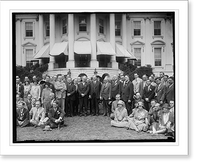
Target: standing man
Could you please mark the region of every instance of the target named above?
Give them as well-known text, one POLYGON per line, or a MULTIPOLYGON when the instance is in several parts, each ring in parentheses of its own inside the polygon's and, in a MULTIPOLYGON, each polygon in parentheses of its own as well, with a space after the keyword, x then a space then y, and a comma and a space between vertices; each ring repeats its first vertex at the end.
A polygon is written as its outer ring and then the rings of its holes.
POLYGON ((22 83, 20 82, 20 78, 17 78, 16 81, 16 93, 19 94, 20 98, 22 98, 23 100, 24 94, 24 87, 22 83))
POLYGON ((140 88, 141 90, 140 84, 141 86, 142 79, 140 78, 139 77, 137 73, 135 73, 134 76, 135 79, 132 81, 133 85, 134 90, 133 88, 134 92, 133 90, 134 95, 137 95, 135 94, 139 92, 140 93, 141 92, 140 88))
POLYGON ((82 82, 78 84, 79 100, 79 110, 80 116, 87 116, 88 99, 89 87, 89 86, 86 81, 87 81, 87 77, 85 76, 82 77, 82 82), (84 109, 83 107, 84 105, 84 109))
POLYGON ((90 88, 89 98, 91 99, 91 114, 94 115, 99 115, 99 103, 100 97, 101 83, 98 81, 96 76, 93 76, 93 80, 91 81, 90 88))
POLYGON ((114 102, 112 101, 116 100, 116 95, 120 93, 120 84, 118 79, 116 75, 114 75, 112 79, 111 86, 111 101, 114 102))
POLYGON ((121 99, 125 102, 126 108, 128 112, 128 115, 132 114, 131 113, 131 108, 133 96, 133 85, 131 81, 130 82, 129 77, 127 74, 125 77, 125 80, 121 88, 121 99))
POLYGON ((140 94, 143 99, 143 97, 144 89, 146 85, 146 82, 148 79, 147 75, 143 75, 142 77, 142 81, 140 85, 140 94))
POLYGON ((174 78, 173 77, 169 77, 167 81, 168 85, 166 87, 165 99, 166 103, 170 104, 169 103, 170 101, 174 101, 174 96, 175 98, 174 94, 175 96, 174 91, 174 78))
POLYGON ((160 103, 162 105, 164 100, 165 94, 165 88, 166 90, 165 84, 164 86, 161 82, 161 79, 160 78, 156 78, 156 83, 157 85, 155 89, 155 98, 159 104, 160 103))
POLYGON ((103 116, 109 116, 109 105, 108 103, 111 98, 111 85, 108 81, 108 79, 109 78, 105 77, 101 88, 100 95, 100 100, 104 101, 103 102, 103 108, 104 112, 103 116))
POLYGON ((65 101, 66 89, 66 85, 62 80, 62 76, 58 76, 58 78, 54 85, 55 89, 56 100, 57 99, 59 103, 59 104, 63 110, 64 112, 65 105, 65 101))
POLYGON ((146 83, 146 87, 145 85, 143 96, 145 109, 148 111, 149 111, 150 105, 151 100, 154 98, 155 92, 155 87, 152 85, 151 84, 150 80, 147 80, 146 83))
POLYGON ((43 90, 42 91, 41 101, 46 112, 47 103, 48 105, 49 101, 51 101, 50 94, 52 93, 52 89, 49 88, 49 84, 47 83, 45 83, 44 86, 45 86, 43 90))
POLYGON ((75 101, 75 99, 76 87, 72 81, 72 78, 68 77, 70 78, 67 78, 66 89, 67 89, 66 94, 66 108, 65 106, 66 110, 66 114, 68 114, 71 118, 74 114, 75 115, 74 107, 75 101))

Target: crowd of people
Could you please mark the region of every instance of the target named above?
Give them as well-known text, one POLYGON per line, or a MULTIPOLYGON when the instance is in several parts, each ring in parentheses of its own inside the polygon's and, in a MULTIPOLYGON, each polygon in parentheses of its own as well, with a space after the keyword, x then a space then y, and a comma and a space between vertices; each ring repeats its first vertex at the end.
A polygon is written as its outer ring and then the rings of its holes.
POLYGON ((175 125, 174 120, 174 100, 175 95, 174 86, 174 77, 166 75, 161 71, 158 77, 153 74, 151 76, 143 75, 141 79, 136 72, 134 75, 134 80, 130 81, 129 76, 121 74, 118 76, 107 76, 102 80, 95 75, 89 79, 86 75, 72 79, 70 76, 58 75, 51 77, 44 73, 41 80, 39 82, 36 76, 32 78, 25 77, 23 83, 18 75, 16 78, 16 115, 17 125, 21 127, 30 126, 39 127, 37 126, 43 127, 43 130, 50 130, 53 128, 59 128, 64 125, 64 117, 83 116, 96 116, 101 115, 111 117, 111 126, 116 127, 121 127, 139 132, 142 131, 154 134, 158 134, 160 133, 174 136, 175 125), (100 111, 101 107, 103 111, 103 115, 100 111))

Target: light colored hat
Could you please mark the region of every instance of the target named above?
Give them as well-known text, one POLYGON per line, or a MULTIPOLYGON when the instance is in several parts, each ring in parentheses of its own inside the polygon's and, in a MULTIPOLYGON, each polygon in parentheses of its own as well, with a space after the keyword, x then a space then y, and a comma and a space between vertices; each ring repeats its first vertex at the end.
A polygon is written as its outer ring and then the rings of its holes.
POLYGON ((125 106, 124 102, 121 100, 119 100, 117 104, 118 105, 120 105, 125 106))

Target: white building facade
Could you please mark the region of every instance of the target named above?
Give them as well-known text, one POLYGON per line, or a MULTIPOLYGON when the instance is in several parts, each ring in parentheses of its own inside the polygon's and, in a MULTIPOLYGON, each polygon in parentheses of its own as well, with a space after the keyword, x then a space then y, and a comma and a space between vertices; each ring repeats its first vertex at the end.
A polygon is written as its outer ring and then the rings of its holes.
POLYGON ((105 73, 112 75, 119 73, 118 65, 127 61, 135 64, 138 66, 144 66, 151 65, 155 74, 156 74, 162 71, 169 75, 173 75, 173 30, 173 13, 58 13, 50 14, 45 13, 41 14, 15 14, 16 44, 16 65, 24 66, 36 63, 44 64, 48 63, 48 71, 49 75, 61 74, 65 75, 70 72, 72 77, 77 77, 80 73, 84 73, 91 77, 96 71, 99 76, 105 73))

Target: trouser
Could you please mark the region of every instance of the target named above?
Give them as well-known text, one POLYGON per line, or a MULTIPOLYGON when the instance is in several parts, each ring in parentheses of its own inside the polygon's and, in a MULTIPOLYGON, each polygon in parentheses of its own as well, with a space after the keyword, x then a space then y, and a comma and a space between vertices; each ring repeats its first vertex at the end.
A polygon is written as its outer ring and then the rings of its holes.
POLYGON ((127 101, 125 103, 128 114, 129 115, 130 115, 132 111, 131 112, 132 103, 127 101))
POLYGON ((109 112, 109 103, 108 105, 109 100, 107 100, 103 99, 103 107, 104 115, 108 114, 109 112))
POLYGON ((66 110, 66 114, 70 116, 73 116, 74 114, 74 100, 69 99, 71 98, 66 98, 66 108, 65 106, 66 110))
POLYGON ((94 96, 92 96, 91 101, 91 114, 93 114, 98 115, 99 113, 99 99, 94 96))
POLYGON ((79 100, 79 111, 80 115, 86 115, 87 113, 88 99, 88 97, 86 96, 82 97, 80 97, 79 100))

